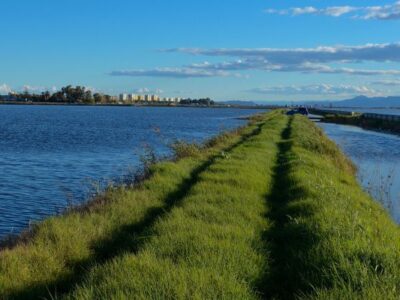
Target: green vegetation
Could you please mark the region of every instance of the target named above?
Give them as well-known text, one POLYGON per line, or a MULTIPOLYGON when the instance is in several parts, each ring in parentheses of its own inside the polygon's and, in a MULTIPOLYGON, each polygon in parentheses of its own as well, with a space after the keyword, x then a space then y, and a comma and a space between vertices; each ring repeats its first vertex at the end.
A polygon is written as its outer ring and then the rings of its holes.
POLYGON ((15 102, 24 102, 29 101, 35 103, 58 103, 91 104, 99 104, 116 103, 117 101, 110 96, 105 94, 97 93, 93 94, 91 90, 81 86, 74 87, 69 85, 53 93, 46 91, 39 94, 31 93, 27 90, 21 93, 12 93, 7 96, 0 96, 0 100, 15 102))
MULTIPOLYGON (((39 93, 32 93, 27 90, 17 93, 13 92, 5 96, 0 95, 0 102, 9 103, 18 103, 22 104, 27 102, 32 103, 67 104, 83 104, 90 105, 95 104, 112 105, 122 103, 129 105, 135 104, 158 105, 167 106, 172 104, 168 101, 144 101, 144 95, 142 100, 128 100, 120 101, 117 97, 97 92, 93 93, 90 89, 82 86, 75 86, 69 85, 51 93, 50 91, 46 91, 39 93)), ((191 106, 210 107, 216 104, 211 98, 189 99, 183 99, 178 103, 174 104, 174 105, 178 104, 186 106, 191 106)), ((224 105, 219 104, 219 107, 223 107, 224 105)))
POLYGON ((302 118, 296 118, 292 124, 287 145, 281 147, 281 151, 286 157, 287 165, 280 170, 280 181, 286 181, 286 186, 291 187, 284 194, 285 204, 279 203, 276 209, 280 227, 275 230, 276 237, 272 238, 278 246, 276 271, 280 276, 273 275, 272 278, 283 278, 285 284, 276 284, 278 287, 276 295, 280 298, 286 294, 290 299, 294 294, 301 298, 324 299, 397 299, 399 295, 400 263, 400 231, 381 206, 374 201, 361 190, 354 176, 354 168, 332 142, 327 139, 319 128, 302 118))
POLYGON ((29 240, 13 248, 0 253, 0 297, 6 299, 58 298, 75 299, 176 299, 205 299, 214 298, 237 299, 291 299, 295 298, 310 299, 398 298, 400 286, 400 232, 383 208, 362 191, 355 178, 353 166, 331 141, 311 122, 302 116, 289 117, 277 110, 264 116, 254 118, 247 127, 218 137, 201 146, 178 143, 173 146, 178 156, 175 161, 158 163, 150 168, 150 177, 135 186, 110 190, 90 205, 61 217, 54 217, 39 225, 29 240))

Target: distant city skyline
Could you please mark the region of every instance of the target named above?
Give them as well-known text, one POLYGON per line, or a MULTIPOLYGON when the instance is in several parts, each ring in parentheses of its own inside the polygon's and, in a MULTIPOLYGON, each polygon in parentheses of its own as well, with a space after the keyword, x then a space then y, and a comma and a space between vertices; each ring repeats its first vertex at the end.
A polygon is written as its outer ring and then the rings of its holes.
POLYGON ((94 0, 79 1, 25 0, 4 0, 2 4, 0 62, 0 94, 26 90, 32 92, 53 91, 68 84, 84 86, 89 89, 117 96, 121 94, 155 94, 161 97, 210 97, 216 100, 288 101, 307 100, 340 100, 360 95, 373 96, 400 95, 400 1, 376 0, 355 1, 333 0, 234 1, 222 0, 187 1, 181 0, 162 1, 94 0))

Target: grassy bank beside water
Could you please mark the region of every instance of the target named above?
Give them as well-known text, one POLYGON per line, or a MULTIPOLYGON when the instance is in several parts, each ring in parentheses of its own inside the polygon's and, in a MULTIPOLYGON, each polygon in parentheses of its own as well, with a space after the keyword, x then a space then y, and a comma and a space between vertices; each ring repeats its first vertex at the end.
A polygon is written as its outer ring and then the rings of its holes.
POLYGON ((397 298, 400 294, 400 231, 380 205, 363 192, 355 179, 353 166, 331 141, 311 122, 303 117, 288 117, 278 110, 249 122, 248 126, 234 133, 222 135, 201 148, 179 149, 181 160, 159 163, 152 167, 151 177, 135 187, 115 189, 106 193, 101 202, 64 216, 51 218, 39 225, 31 239, 11 249, 0 252, 0 298, 9 299, 63 298, 70 299, 192 299, 224 298, 229 299, 310 299, 397 298))
POLYGON ((365 129, 390 133, 395 134, 400 134, 400 122, 393 120, 386 120, 366 118, 361 115, 356 115, 352 116, 348 115, 332 115, 326 114, 322 120, 323 122, 330 123, 335 123, 339 124, 357 126, 365 129))

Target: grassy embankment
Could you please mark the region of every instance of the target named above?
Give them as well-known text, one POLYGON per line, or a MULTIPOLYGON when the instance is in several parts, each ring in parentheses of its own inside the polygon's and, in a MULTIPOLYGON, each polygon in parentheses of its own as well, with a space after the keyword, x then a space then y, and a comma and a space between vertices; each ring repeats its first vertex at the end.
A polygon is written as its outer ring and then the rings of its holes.
POLYGON ((0 254, 0 289, 2 298, 55 297, 76 299, 189 298, 225 298, 246 299, 269 298, 285 299, 298 298, 332 299, 351 298, 398 298, 400 285, 400 231, 385 211, 362 191, 355 179, 353 166, 314 124, 302 117, 289 118, 279 112, 274 112, 235 135, 226 136, 201 152, 193 150, 191 155, 178 161, 158 164, 154 168, 152 177, 134 189, 114 191, 109 197, 113 200, 88 211, 51 219, 40 225, 37 234, 30 242, 0 254))
POLYGON ((393 120, 384 120, 367 118, 360 115, 356 115, 352 116, 348 115, 333 115, 327 114, 322 121, 328 123, 334 123, 347 125, 351 125, 361 127, 369 130, 380 131, 397 134, 400 134, 400 122, 393 120))
POLYGON ((100 265, 126 252, 135 252, 139 251, 151 235, 154 225, 158 219, 170 214, 172 209, 180 204, 191 189, 197 182, 201 174, 213 164, 214 160, 228 158, 232 149, 258 133, 261 123, 255 121, 249 126, 231 134, 223 135, 207 143, 207 147, 190 151, 183 149, 177 155, 181 157, 193 153, 177 162, 166 162, 158 164, 153 167, 151 178, 133 189, 112 190, 105 195, 103 203, 90 206, 87 210, 49 219, 37 227, 34 238, 27 243, 0 253, 0 298, 27 298, 44 297, 50 294, 62 294, 81 281, 87 272, 95 264, 100 265))

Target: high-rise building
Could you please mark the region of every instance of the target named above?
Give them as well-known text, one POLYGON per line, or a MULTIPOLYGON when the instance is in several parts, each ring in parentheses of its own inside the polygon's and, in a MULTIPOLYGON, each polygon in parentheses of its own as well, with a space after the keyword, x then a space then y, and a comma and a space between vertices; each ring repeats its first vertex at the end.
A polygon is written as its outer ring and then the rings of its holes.
POLYGON ((139 96, 135 94, 132 94, 128 95, 128 100, 131 101, 138 101, 139 100, 139 96))
POLYGON ((124 93, 123 93, 119 95, 119 100, 122 101, 127 101, 128 99, 128 95, 124 93))
POLYGON ((152 101, 156 102, 160 100, 160 97, 157 95, 151 95, 151 101, 152 101))

